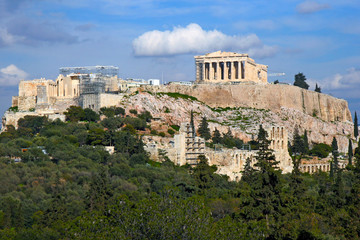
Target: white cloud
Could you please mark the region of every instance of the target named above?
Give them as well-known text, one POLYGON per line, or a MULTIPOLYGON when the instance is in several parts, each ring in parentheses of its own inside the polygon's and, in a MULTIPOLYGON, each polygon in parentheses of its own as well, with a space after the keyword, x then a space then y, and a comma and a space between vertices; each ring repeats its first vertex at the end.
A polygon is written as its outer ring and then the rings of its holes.
POLYGON ((322 4, 315 1, 312 1, 308 0, 303 2, 298 5, 297 5, 296 9, 298 13, 300 13, 304 14, 317 12, 324 9, 330 8, 331 7, 327 4, 322 4))
POLYGON ((0 85, 5 86, 17 85, 20 81, 21 80, 25 79, 28 75, 26 72, 20 69, 13 64, 10 65, 4 68, 0 69, 0 85))
POLYGON ((335 74, 334 76, 327 78, 323 80, 324 84, 324 88, 329 89, 354 89, 354 88, 358 89, 360 85, 360 70, 355 68, 351 68, 347 70, 347 73, 343 74, 335 74))
POLYGON ((161 31, 155 30, 144 33, 133 41, 133 47, 135 55, 140 56, 164 56, 194 53, 198 53, 203 54, 208 52, 220 50, 227 51, 236 51, 249 53, 253 57, 266 57, 274 55, 276 52, 277 48, 272 46, 267 46, 263 44, 257 35, 253 34, 242 36, 230 36, 216 30, 207 31, 202 29, 198 24, 192 23, 185 27, 176 27, 171 31, 161 31))

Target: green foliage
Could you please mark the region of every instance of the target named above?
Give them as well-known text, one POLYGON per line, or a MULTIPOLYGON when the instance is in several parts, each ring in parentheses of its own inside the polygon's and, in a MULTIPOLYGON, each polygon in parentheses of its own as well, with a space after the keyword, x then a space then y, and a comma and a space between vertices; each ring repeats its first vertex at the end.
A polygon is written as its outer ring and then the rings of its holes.
POLYGON ((202 119, 202 120, 198 128, 198 132, 200 136, 204 138, 205 140, 209 140, 211 137, 210 129, 209 129, 206 117, 204 116, 202 119))
POLYGON ((165 137, 165 133, 164 132, 160 132, 158 135, 162 137, 165 137))
POLYGON ((129 112, 132 114, 137 115, 137 110, 135 109, 131 109, 129 112))
POLYGON ((85 118, 85 114, 84 110, 80 107, 78 106, 70 106, 64 114, 65 114, 66 118, 67 121, 76 122, 77 122, 85 118))
POLYGON ((96 112, 89 108, 85 108, 84 111, 85 115, 83 119, 81 119, 87 121, 91 122, 95 122, 99 120, 100 118, 99 114, 96 113, 96 112))
POLYGON ((18 111, 18 106, 13 106, 15 107, 11 107, 7 110, 13 112, 18 112, 19 110, 18 111))
MULTIPOLYGON (((31 133, 34 134, 38 133, 48 121, 46 117, 44 115, 43 117, 37 116, 25 116, 25 117, 18 120, 18 129, 21 130, 26 129, 30 129, 31 133)), ((23 134, 26 135, 28 134, 23 134)))
POLYGON ((332 150, 331 146, 328 145, 323 143, 318 144, 314 145, 312 149, 311 149, 309 153, 314 156, 317 156, 321 158, 326 158, 332 150))
POLYGON ((221 135, 218 129, 216 127, 213 133, 212 142, 215 144, 220 144, 222 141, 221 135))
MULTIPOLYGON (((360 148, 355 149, 354 158, 354 166, 337 172, 330 178, 328 173, 322 172, 311 175, 299 172, 299 165, 302 155, 293 156, 294 169, 291 174, 281 174, 269 146, 265 130, 260 127, 257 141, 258 151, 257 159, 246 159, 242 179, 237 182, 229 181, 227 177, 216 174, 216 167, 208 165, 205 156, 200 156, 197 166, 178 166, 169 161, 167 152, 163 149, 158 152, 161 163, 150 161, 140 137, 117 126, 124 118, 116 116, 109 122, 93 123, 80 123, 44 122, 38 129, 37 135, 20 136, 18 131, 10 127, 7 132, 1 133, 0 156, 0 239, 360 239, 360 202, 358 197, 360 192, 360 148), (103 149, 105 144, 115 146, 115 154, 111 155, 103 149), (19 156, 23 161, 15 163, 11 159, 19 156), (23 153, 20 148, 28 148, 23 153)), ((313 151, 333 151, 330 146, 314 145, 313 151)), ((230 130, 223 136, 219 135, 220 139, 233 137, 230 130)))
POLYGON ((295 76, 294 86, 297 86, 301 88, 308 89, 309 87, 309 86, 306 82, 306 78, 304 74, 303 73, 299 73, 295 75, 295 76))
POLYGON ((353 152, 352 141, 353 140, 349 139, 348 148, 348 165, 351 166, 352 164, 353 152))
POLYGON ((172 127, 175 131, 179 131, 180 130, 180 126, 178 125, 170 125, 170 127, 172 127))
POLYGON ((147 122, 151 122, 151 121, 153 118, 150 112, 149 111, 146 111, 142 112, 142 113, 138 115, 138 118, 145 120, 147 122))
POLYGON ((174 135, 175 131, 174 130, 169 128, 167 132, 171 135, 174 135))
POLYGON ((197 101, 199 100, 195 97, 184 94, 179 93, 175 92, 161 92, 157 93, 159 96, 166 95, 173 98, 177 99, 180 98, 193 101, 197 101))
POLYGON ((358 121, 357 114, 355 111, 354 124, 354 135, 356 140, 359 135, 358 128, 358 121))
POLYGON ((316 85, 318 84, 316 82, 315 90, 313 91, 320 93, 321 93, 321 89, 320 86, 316 85))

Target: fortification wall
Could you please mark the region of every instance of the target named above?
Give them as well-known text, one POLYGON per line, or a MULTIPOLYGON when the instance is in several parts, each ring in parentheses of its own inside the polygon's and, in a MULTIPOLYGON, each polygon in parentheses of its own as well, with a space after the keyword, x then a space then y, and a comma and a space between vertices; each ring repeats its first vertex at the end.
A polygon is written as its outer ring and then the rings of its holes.
POLYGON ((225 85, 203 84, 190 86, 178 85, 152 86, 144 86, 145 90, 157 92, 177 92, 195 97, 199 100, 212 107, 245 107, 261 109, 268 109, 274 112, 280 112, 282 107, 296 109, 311 116, 315 116, 325 121, 340 121, 344 122, 352 120, 351 114, 348 108, 348 104, 346 100, 336 98, 328 95, 307 90, 297 87, 289 85, 244 83, 236 85, 225 85))

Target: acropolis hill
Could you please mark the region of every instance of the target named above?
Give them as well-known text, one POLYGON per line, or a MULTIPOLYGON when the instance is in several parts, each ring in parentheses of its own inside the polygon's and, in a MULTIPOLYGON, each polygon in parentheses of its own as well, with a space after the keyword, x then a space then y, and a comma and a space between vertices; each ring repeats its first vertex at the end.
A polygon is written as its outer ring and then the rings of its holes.
MULTIPOLYGON (((195 83, 189 82, 175 82, 165 85, 159 84, 159 80, 151 79, 149 81, 117 78, 118 68, 110 66, 80 67, 74 68, 61 68, 59 77, 55 80, 39 79, 28 81, 21 81, 19 85, 19 95, 14 97, 12 107, 19 110, 6 112, 3 119, 3 128, 7 125, 13 125, 17 128, 17 120, 26 115, 45 115, 52 119, 58 118, 65 119, 63 113, 70 105, 77 105, 97 111, 102 107, 119 106, 125 107, 127 111, 132 108, 149 111, 161 119, 165 119, 167 124, 180 124, 188 119, 191 110, 198 113, 195 120, 197 121, 204 115, 214 122, 212 128, 216 127, 225 133, 232 117, 230 113, 233 108, 249 108, 270 111, 272 117, 261 119, 257 121, 253 120, 253 124, 271 125, 278 124, 286 127, 291 141, 294 128, 298 126, 301 134, 305 129, 309 131, 309 141, 316 143, 323 142, 330 144, 333 136, 337 136, 340 149, 345 152, 349 137, 353 138, 353 127, 351 114, 346 101, 324 94, 289 85, 279 84, 271 84, 267 82, 267 66, 257 63, 246 54, 219 51, 195 57, 196 79, 195 83), (177 103, 175 109, 169 113, 164 112, 164 108, 170 108, 171 102, 169 98, 164 102, 159 102, 156 98, 148 96, 150 94, 167 93, 167 92, 183 94, 194 97, 200 102, 186 102, 177 103), (220 107, 229 109, 227 119, 218 119, 211 111, 209 107, 214 108, 220 107), (142 101, 137 102, 136 93, 146 98, 142 101)), ((256 132, 249 126, 245 129, 241 129, 233 123, 234 133, 249 139, 256 132)), ((253 111, 254 116, 261 113, 253 111)))

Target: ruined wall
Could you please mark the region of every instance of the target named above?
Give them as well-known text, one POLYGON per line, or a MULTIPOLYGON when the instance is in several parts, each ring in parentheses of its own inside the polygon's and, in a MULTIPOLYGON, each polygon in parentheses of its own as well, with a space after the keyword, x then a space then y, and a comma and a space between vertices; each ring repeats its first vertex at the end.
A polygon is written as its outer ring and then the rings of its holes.
POLYGON ((177 92, 195 97, 199 100, 212 107, 245 107, 261 109, 268 109, 275 112, 280 112, 282 107, 294 109, 298 110, 311 116, 316 116, 325 121, 352 121, 351 113, 348 108, 348 104, 346 100, 340 99, 327 95, 289 85, 242 83, 237 85, 220 85, 202 84, 190 86, 175 85, 157 86, 144 86, 145 90, 161 92, 177 92))

